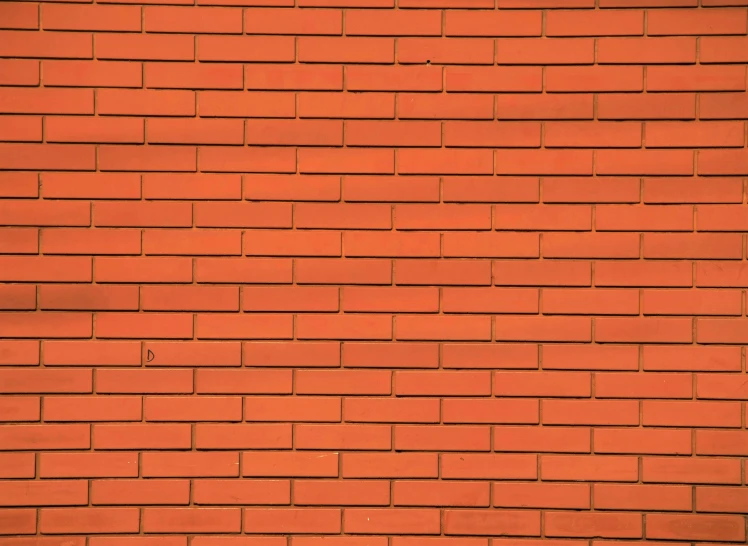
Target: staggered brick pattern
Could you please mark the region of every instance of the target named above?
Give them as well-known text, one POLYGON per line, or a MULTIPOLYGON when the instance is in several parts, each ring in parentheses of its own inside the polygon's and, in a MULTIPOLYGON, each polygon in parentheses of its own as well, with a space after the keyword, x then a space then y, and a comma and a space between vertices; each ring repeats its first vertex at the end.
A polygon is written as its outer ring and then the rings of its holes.
POLYGON ((595 546, 657 542, 670 545, 745 543, 748 510, 745 346, 748 342, 746 85, 748 0, 366 0, 116 0, 109 2, 0 2, 0 466, 0 546, 595 546))

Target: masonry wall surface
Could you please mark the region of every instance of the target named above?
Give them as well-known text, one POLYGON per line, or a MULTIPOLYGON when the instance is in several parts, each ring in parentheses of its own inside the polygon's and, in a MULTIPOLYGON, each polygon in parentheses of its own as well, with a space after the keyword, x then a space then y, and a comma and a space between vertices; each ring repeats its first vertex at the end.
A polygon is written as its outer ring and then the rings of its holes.
POLYGON ((117 0, 105 3, 0 1, 0 546, 558 546, 743 544, 746 538, 748 433, 746 429, 748 318, 746 92, 748 0, 276 0, 117 0))

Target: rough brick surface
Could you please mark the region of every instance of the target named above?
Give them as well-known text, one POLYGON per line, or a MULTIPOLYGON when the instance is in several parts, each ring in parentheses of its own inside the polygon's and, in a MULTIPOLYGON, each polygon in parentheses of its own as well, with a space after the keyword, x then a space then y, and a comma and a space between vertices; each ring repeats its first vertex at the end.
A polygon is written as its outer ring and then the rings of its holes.
POLYGON ((741 0, 53 0, 0 2, 0 546, 596 546, 650 543, 697 546, 745 542, 748 507, 747 238, 748 2, 741 0))

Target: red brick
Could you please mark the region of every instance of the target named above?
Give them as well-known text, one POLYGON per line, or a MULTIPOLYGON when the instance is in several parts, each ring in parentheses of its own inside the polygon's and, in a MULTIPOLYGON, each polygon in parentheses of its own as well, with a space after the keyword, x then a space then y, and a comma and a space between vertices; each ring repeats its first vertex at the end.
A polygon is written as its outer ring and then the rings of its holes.
POLYGON ((670 514, 652 514, 647 517, 646 538, 674 540, 704 540, 741 541, 745 540, 746 534, 743 517, 722 515, 670 514))
POLYGON ((287 508, 277 509, 255 508, 247 508, 243 511, 245 531, 262 534, 273 533, 303 533, 326 534, 338 534, 341 529, 341 509, 327 509, 319 508, 305 509, 287 508))
POLYGON ((203 63, 196 64, 154 62, 144 64, 144 86, 151 89, 241 89, 243 85, 243 73, 240 65, 233 64, 203 63))
POLYGON ((494 285, 515 286, 591 286, 591 267, 589 262, 579 261, 526 261, 493 261, 493 281, 494 285))
POLYGON ((595 337, 597 341, 624 343, 628 342, 641 343, 689 343, 693 342, 692 320, 685 318, 645 318, 633 317, 619 318, 607 317, 595 319, 595 337))
MULTIPOLYGON (((0 61, 0 66, 3 70, 0 76, 0 83, 4 85, 21 85, 25 86, 32 85, 38 85, 40 81, 40 62, 37 60, 23 59, 4 59, 0 61)), ((13 93, 13 89, 5 89, 3 94, 8 92, 13 93)), ((92 110, 92 104, 84 109, 92 110)), ((83 94, 79 93, 78 96, 87 94, 84 90, 83 94)), ((24 92, 29 93, 29 89, 25 89, 24 92)), ((88 98, 93 99, 92 94, 88 98)))
POLYGON ((88 504, 88 489, 85 482, 46 480, 44 481, 8 481, 0 482, 0 491, 2 495, 0 505, 5 506, 72 506, 88 504))
POLYGON ((459 176, 455 177, 443 177, 443 193, 445 202, 494 202, 517 203, 537 203, 539 199, 539 184, 537 178, 507 177, 495 178, 486 176, 484 177, 459 176))
POLYGON ((95 5, 78 5, 50 4, 42 6, 41 14, 44 30, 69 30, 78 31, 82 30, 128 31, 141 32, 141 13, 137 6, 95 5))
POLYGON ((700 115, 701 119, 731 119, 736 116, 741 116, 744 112, 748 111, 748 100, 746 100, 746 94, 741 92, 727 92, 725 93, 713 93, 703 94, 699 96, 700 115))
POLYGON ((417 233, 383 232, 363 231, 348 231, 344 233, 344 243, 347 257, 411 257, 415 256, 424 257, 438 257, 440 253, 440 237, 438 233, 417 233))
POLYGON ((491 265, 488 260, 466 260, 462 261, 428 260, 420 260, 404 259, 395 261, 395 284, 402 285, 467 285, 484 286, 490 284, 491 273, 490 269, 491 265))
POLYGON ((642 538, 643 532, 643 522, 641 514, 621 512, 604 512, 575 514, 568 512, 545 512, 545 530, 547 536, 556 537, 591 537, 614 538, 642 538))
POLYGON ((36 473, 35 462, 35 453, 30 453, 7 452, 9 453, 0 453, 0 462, 2 462, 2 466, 0 466, 0 478, 34 478, 36 473))
POLYGON ((297 89, 301 91, 341 91, 343 87, 343 71, 341 66, 330 65, 317 67, 312 65, 290 64, 286 65, 280 64, 257 64, 245 66, 244 79, 248 90, 292 90, 297 89))
POLYGON ((387 395, 391 393, 391 372, 376 370, 299 370, 295 375, 295 392, 302 394, 329 395, 387 395))
POLYGON ((462 399, 456 398, 443 401, 444 423, 480 423, 503 424, 537 424, 539 420, 539 406, 537 400, 529 399, 506 400, 490 399, 462 399))
POLYGON ((462 93, 439 94, 417 93, 398 93, 397 114, 400 119, 443 119, 489 120, 494 118, 494 102, 491 96, 462 93))
POLYGON ((84 394, 93 392, 92 387, 92 369, 54 369, 38 368, 34 369, 10 368, 0 369, 1 387, 0 392, 7 394, 38 393, 46 394, 59 393, 79 393, 84 394))
POLYGON ((409 148, 398 151, 398 174, 459 174, 489 174, 493 174, 493 158, 489 150, 451 149, 443 151, 425 148, 419 149, 409 148))
POLYGON ((442 80, 442 68, 434 66, 393 65, 390 66, 363 65, 351 65, 346 67, 346 79, 348 91, 396 91, 405 92, 428 91, 441 91, 443 87, 442 80))
POLYGON ((141 362, 140 342, 126 341, 57 341, 52 340, 43 342, 44 354, 44 366, 139 366, 141 362))
POLYGON ((238 477, 239 473, 238 463, 239 459, 238 453, 226 452, 183 452, 179 453, 143 453, 141 464, 143 477, 238 477))
POLYGON ((644 81, 642 68, 635 66, 598 66, 551 66, 546 68, 545 75, 545 86, 548 92, 624 92, 629 91, 636 92, 643 91, 644 81))
POLYGON ((88 171, 94 170, 94 150, 91 145, 18 143, 5 143, 0 145, 0 166, 5 170, 28 170, 34 161, 38 170, 52 170, 73 171, 77 170, 88 171))
POLYGON ((637 425, 639 421, 638 401, 632 400, 559 400, 552 399, 543 401, 543 423, 551 425, 637 425))
POLYGON ((692 378, 687 374, 652 374, 624 373, 601 373, 595 374, 595 397, 602 398, 691 398, 692 394, 692 378))
POLYGON ((22 30, 6 30, 0 32, 0 54, 4 57, 45 58, 66 58, 91 59, 93 55, 93 39, 90 33, 77 33, 73 34, 52 31, 40 33, 33 33, 22 30))
POLYGON ((132 173, 45 173, 42 177, 41 192, 43 197, 47 198, 68 199, 140 199, 141 195, 140 182, 140 175, 132 173))
MULTIPOLYGON (((350 284, 354 285, 361 284, 388 285, 392 283, 392 267, 391 260, 367 259, 316 259, 312 258, 306 259, 296 259, 294 265, 296 282, 300 284, 350 284)), ((302 242, 304 238, 299 238, 298 243, 302 242)), ((302 256, 309 255, 301 252, 302 256)))
POLYGON ((541 13, 532 11, 502 12, 486 12, 462 10, 446 11, 445 28, 445 36, 485 36, 489 37, 508 36, 541 36, 541 13))
POLYGON ((435 509, 346 509, 343 530, 348 533, 362 533, 373 534, 377 533, 398 534, 433 534, 439 531, 441 527, 440 511, 435 509))
POLYGON ((647 68, 647 91, 744 91, 746 87, 746 77, 745 66, 733 65, 666 66, 658 65, 647 68))
POLYGON ((26 142, 42 142, 42 121, 40 117, 32 116, 0 116, 0 138, 5 141, 26 142))
POLYGON ((197 316, 195 332, 198 339, 290 339, 292 335, 292 317, 280 314, 263 316, 244 314, 215 314, 205 313, 197 316))
POLYGON ((491 326, 489 317, 473 316, 433 316, 401 315, 396 318, 395 337, 399 340, 460 340, 489 341, 491 337, 491 326))
POLYGON ((605 37, 597 39, 597 59, 599 64, 658 64, 681 63, 694 63, 696 59, 696 39, 689 37, 662 37, 629 38, 605 37))
POLYGON ((140 509, 129 507, 123 508, 56 508, 40 510, 39 521, 39 531, 46 534, 98 534, 121 533, 138 533, 140 521, 140 509))
POLYGON ((642 463, 642 481, 653 483, 737 484, 741 483, 741 470, 739 462, 735 459, 682 459, 674 460, 670 458, 658 457, 644 457, 642 463))
POLYGON ((524 536, 540 536, 540 511, 503 510, 499 511, 457 510, 446 510, 444 514, 444 527, 446 535, 487 535, 524 536))
POLYGON ((745 34, 748 30, 746 20, 740 20, 740 16, 746 15, 746 10, 734 9, 716 9, 697 14, 689 10, 665 9, 651 12, 652 16, 648 19, 648 35, 673 35, 745 34))
POLYGON ((636 457, 616 456, 601 457, 588 455, 542 455, 540 463, 540 476, 542 480, 555 481, 611 481, 636 482, 639 476, 638 461, 636 457))
POLYGON ((441 458, 441 468, 443 477, 466 479, 486 478, 493 479, 537 479, 537 461, 534 455, 486 454, 443 454, 441 458))
POLYGON ((292 430, 290 424, 250 424, 246 425, 224 424, 206 424, 196 427, 196 437, 195 444, 198 448, 211 449, 249 449, 290 448, 292 444, 292 430))
POLYGON ((602 120, 625 120, 629 119, 648 120, 694 120, 696 113, 696 96, 692 93, 678 93, 620 94, 611 93, 598 96, 597 112, 598 118, 602 120))
POLYGON ((741 419, 739 402, 685 401, 665 401, 647 400, 642 403, 642 423, 647 426, 721 427, 726 428, 739 426, 741 419))
POLYGON ((345 126, 346 144, 352 146, 441 146, 441 125, 434 121, 396 121, 384 120, 372 121, 355 120, 346 122, 345 126))
MULTIPOLYGON (((180 367, 184 366, 237 367, 241 365, 241 344, 237 342, 205 342, 193 341, 188 343, 183 341, 171 342, 149 342, 144 343, 143 359, 147 366, 153 366, 180 367)), ((187 387, 184 382, 174 382, 171 388, 181 392, 179 389, 184 389, 188 392, 192 392, 191 381, 187 387)), ((172 392, 168 388, 160 392, 172 392)))
POLYGON ((294 43, 292 38, 288 37, 218 36, 207 36, 198 38, 198 56, 199 60, 216 61, 294 61, 294 43))
POLYGON ((338 477, 338 461, 339 455, 335 453, 315 452, 275 452, 267 451, 263 452, 256 451, 252 452, 246 452, 242 454, 243 477, 338 477))
POLYGON ((0 174, 0 195, 5 198, 39 197, 39 174, 31 172, 4 172, 0 174))
POLYGON ((624 11, 602 10, 600 11, 553 11, 548 14, 546 25, 546 35, 551 36, 611 36, 642 35, 644 31, 644 10, 628 10, 624 11))
POLYGON ((585 290, 573 289, 550 288, 543 290, 543 313, 548 314, 597 314, 601 315, 612 314, 635 315, 639 313, 639 294, 632 290, 608 289, 585 290))
MULTIPOLYGON (((425 11, 418 12, 373 10, 351 10, 346 13, 346 33, 350 35, 420 36, 441 35, 442 20, 438 13, 425 11)), ((350 7, 354 7, 357 5, 352 3, 350 7)))
POLYGON ((527 313, 532 314, 538 312, 538 291, 534 289, 518 288, 456 288, 443 288, 442 293, 442 305, 445 312, 466 313, 527 313))
POLYGON ((684 455, 691 454, 691 431, 674 429, 622 428, 599 428, 594 430, 593 437, 593 445, 595 453, 630 454, 661 454, 684 455))
POLYGON ((374 368, 385 367, 408 368, 437 368, 439 360, 438 345, 421 343, 384 343, 348 342, 343 344, 343 366, 353 368, 374 368))
POLYGON ((339 173, 362 174, 394 174, 394 150, 373 148, 369 149, 355 148, 322 148, 318 149, 300 148, 298 152, 298 168, 300 173, 311 174, 335 174, 339 173))
MULTIPOLYGON (((200 114, 204 117, 230 117, 234 118, 249 117, 288 118, 294 117, 295 107, 293 94, 280 92, 212 91, 198 91, 197 95, 200 108, 200 114)), ((183 91, 172 92, 168 91, 151 91, 151 93, 171 93, 184 94, 189 92, 183 91)), ((192 100, 192 109, 194 113, 195 93, 190 93, 192 100)))
POLYGON ((580 372, 536 372, 513 371, 511 372, 496 372, 493 377, 494 383, 493 394, 501 397, 522 396, 545 397, 587 397, 591 395, 591 374, 580 372))
POLYGON ((295 448, 300 449, 333 449, 356 450, 391 450, 391 430, 389 426, 373 425, 349 425, 295 425, 295 448))
POLYGON ((345 405, 343 417, 346 422, 390 422, 394 423, 403 422, 426 423, 439 423, 439 410, 440 404, 438 399, 388 398, 375 398, 353 397, 345 399, 345 405))
MULTIPOLYGON (((499 120, 527 120, 550 119, 567 119, 571 120, 586 119, 593 119, 593 96, 588 94, 553 95, 519 94, 501 94, 496 97, 496 115, 499 120)), ((562 173, 548 173, 552 174, 564 174, 562 173)))
MULTIPOLYGON (((116 88, 141 88, 143 81, 142 77, 143 69, 141 63, 130 62, 128 63, 104 61, 74 60, 51 60, 42 62, 43 76, 43 83, 48 86, 54 86, 69 87, 82 86, 116 88)), ((106 125, 108 120, 86 119, 76 118, 88 125, 92 125, 98 121, 100 125, 106 125)), ((140 139, 134 142, 143 143, 141 130, 140 139)), ((126 140, 114 140, 114 142, 129 142, 126 140)), ((111 121, 108 126, 113 126, 115 122, 111 121)), ((137 120, 129 120, 134 124, 137 120)))
POLYGON ((137 465, 137 454, 124 452, 116 453, 87 453, 45 453, 40 457, 39 468, 39 475, 43 478, 99 478, 103 477, 110 478, 137 477, 138 472, 137 465))
POLYGON ((624 510, 681 511, 690 511, 692 507, 692 495, 691 488, 683 485, 665 486, 658 485, 596 484, 593 486, 594 502, 595 508, 601 509, 624 510))
POLYGON ((555 174, 560 175, 592 175, 592 153, 586 150, 562 150, 547 149, 545 150, 497 150, 495 155, 496 169, 496 174, 505 175, 555 174))
POLYGON ((173 421, 177 422, 204 421, 240 421, 242 417, 242 401, 240 397, 203 396, 198 398, 188 397, 151 396, 145 398, 144 413, 146 421, 173 421))
POLYGON ((383 453, 379 454, 361 453, 345 453, 342 460, 342 478, 369 478, 373 477, 384 478, 436 478, 438 474, 438 455, 433 453, 383 453))
POLYGON ((195 391, 199 394, 290 394, 292 389, 292 372, 288 370, 282 370, 268 369, 264 370, 252 369, 200 369, 195 372, 195 391))
POLYGON ((225 479, 199 479, 194 481, 194 496, 195 504, 201 505, 228 504, 250 504, 277 505, 288 504, 290 500, 290 482, 286 480, 259 480, 245 481, 225 479))
POLYGON ((454 428, 454 427, 437 429, 436 427, 420 425, 397 425, 394 430, 394 448, 399 451, 412 451, 416 450, 433 451, 489 451, 491 447, 489 427, 479 426, 454 428))
POLYGON ((643 369, 647 371, 740 371, 740 352, 737 347, 703 346, 655 346, 649 345, 643 347, 642 357, 643 369))
POLYGON ((603 122, 550 122, 545 125, 544 143, 546 147, 607 147, 618 148, 639 147, 642 141, 641 136, 641 125, 637 123, 603 122))
POLYGON ((195 41, 193 36, 185 35, 150 34, 138 34, 100 33, 95 35, 94 42, 94 47, 97 59, 118 60, 154 60, 191 61, 195 59, 195 41))
POLYGON ((580 510, 590 508, 590 494, 589 485, 583 484, 524 483, 503 482, 493 484, 493 506, 503 508, 536 508, 567 509, 571 508, 580 510))
MULTIPOLYGON (((537 452, 586 453, 590 453, 590 429, 585 427, 548 427, 500 426, 494 428, 494 449, 504 451, 537 452)), ((528 422, 534 424, 538 422, 537 418, 528 422)))
POLYGON ((343 142, 343 123, 336 120, 288 120, 272 119, 268 120, 245 120, 247 145, 269 145, 326 146, 341 146, 343 142))
POLYGON ((490 487, 488 483, 474 482, 436 482, 414 481, 394 481, 393 486, 393 505, 398 506, 441 506, 488 507, 490 487))
MULTIPOLYGON (((189 501, 189 488, 190 484, 188 480, 171 480, 153 479, 149 480, 135 479, 120 479, 118 480, 92 480, 91 485, 91 502, 95 505, 166 504, 186 505, 189 501)), ((115 541, 122 541, 127 539, 116 537, 97 538, 102 546, 115 546, 115 541)), ((93 542, 98 540, 92 537, 93 542)))
POLYGON ((398 42, 397 54, 399 64, 421 64, 426 62, 437 64, 492 64, 494 59, 494 49, 492 40, 482 39, 453 39, 431 38, 400 38, 398 42))
POLYGON ((244 31, 248 34, 278 34, 293 35, 322 34, 337 35, 342 34, 342 12, 338 10, 291 10, 267 8, 245 9, 244 16, 244 31))
POLYGON ((160 508, 151 507, 143 509, 142 526, 144 531, 150 533, 237 533, 241 528, 241 510, 237 508, 215 508, 207 509, 185 508, 160 508))
POLYGON ((748 498, 744 489, 740 488, 722 487, 697 487, 695 501, 697 510, 701 512, 712 512, 745 513, 748 506, 748 498))
MULTIPOLYGON (((145 424, 138 423, 134 424, 94 424, 93 447, 98 450, 119 449, 163 449, 167 450, 180 449, 188 449, 191 445, 191 427, 187 424, 155 424, 151 423, 145 424)), ((137 485, 133 485, 133 489, 137 489, 137 485)), ((126 501, 120 504, 128 504, 126 501)))
POLYGON ((4 310, 12 310, 16 311, 23 310, 34 310, 36 307, 36 292, 33 286, 17 285, 5 285, 0 287, 0 308, 4 310))
POLYGON ((244 144, 243 124, 238 120, 228 119, 222 120, 212 119, 157 118, 148 120, 146 134, 149 143, 170 144, 244 144))
POLYGON ((445 146, 466 147, 537 147, 540 143, 540 126, 534 123, 505 122, 500 124, 464 121, 445 122, 444 129, 445 146))
POLYGON ((244 406, 244 413, 247 420, 263 422, 280 422, 284 421, 305 422, 340 422, 341 416, 341 399, 327 396, 323 397, 306 396, 297 398, 254 396, 246 398, 244 406))
POLYGON ((0 281, 9 282, 90 282, 92 278, 91 271, 92 257, 19 256, 0 256, 0 281))
POLYGON ((481 371, 475 372, 460 372, 456 371, 444 372, 435 372, 397 371, 395 375, 395 394, 399 395, 422 396, 487 396, 491 394, 490 373, 481 371))
POLYGON ((40 397, 12 397, 0 402, 0 421, 5 422, 17 421, 22 422, 28 422, 39 421, 41 413, 40 406, 40 397))
POLYGON ((44 401, 43 419, 47 422, 106 421, 140 421, 142 417, 142 398, 137 396, 82 397, 68 396, 61 397, 45 396, 44 401))
POLYGON ((35 30, 39 28, 39 6, 32 4, 28 4, 17 2, 8 2, 3 5, 1 14, 3 19, 2 28, 7 29, 30 29, 35 30))

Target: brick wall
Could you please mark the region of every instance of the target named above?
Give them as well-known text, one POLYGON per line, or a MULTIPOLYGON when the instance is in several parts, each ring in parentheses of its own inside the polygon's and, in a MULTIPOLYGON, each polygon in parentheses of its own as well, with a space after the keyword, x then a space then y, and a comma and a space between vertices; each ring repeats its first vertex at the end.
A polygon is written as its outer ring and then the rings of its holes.
POLYGON ((745 347, 748 342, 746 235, 748 0, 226 0, 116 0, 109 2, 0 2, 0 498, 0 546, 490 546, 598 546, 663 541, 673 545, 745 542, 748 510, 745 347))

